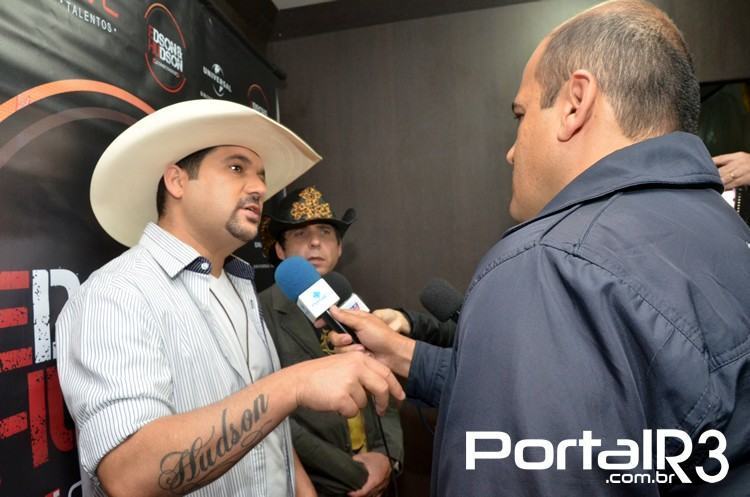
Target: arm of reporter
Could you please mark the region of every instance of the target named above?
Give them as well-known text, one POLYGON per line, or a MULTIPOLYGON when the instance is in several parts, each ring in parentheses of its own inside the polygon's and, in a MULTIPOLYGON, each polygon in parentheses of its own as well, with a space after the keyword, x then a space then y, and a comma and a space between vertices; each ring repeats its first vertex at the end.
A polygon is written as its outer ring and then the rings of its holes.
MULTIPOLYGON (((334 318, 357 333, 362 345, 378 360, 387 366, 396 374, 404 378, 408 376, 414 351, 415 341, 398 333, 392 329, 381 319, 369 313, 359 311, 343 310, 333 306, 330 311, 334 318)), ((337 334, 330 338, 336 347, 351 345, 351 337, 347 335, 337 334)), ((362 350, 351 346, 349 350, 362 350)))
POLYGON ((335 318, 356 332, 362 344, 353 344, 351 337, 347 334, 329 333, 329 339, 336 348, 337 352, 360 351, 368 350, 380 361, 387 365, 394 373, 407 379, 406 392, 409 398, 418 400, 432 407, 437 407, 453 360, 453 349, 440 347, 411 339, 399 334, 375 317, 364 312, 340 310, 334 307, 331 311, 335 318))
POLYGON ((367 402, 369 391, 380 414, 388 407, 389 394, 403 400, 404 394, 396 379, 385 366, 362 354, 345 354, 300 363, 270 375, 219 402, 186 413, 167 416, 151 421, 107 454, 98 465, 97 474, 108 496, 158 496, 188 493, 213 481, 229 469, 288 415, 300 406, 322 411, 336 411, 347 417, 354 416, 367 402))
POLYGON ((408 336, 416 340, 425 342, 442 347, 451 347, 454 339, 456 328, 456 324, 452 321, 440 322, 439 320, 427 313, 403 309, 384 308, 375 310, 372 313, 384 321, 388 326, 401 334, 408 336))

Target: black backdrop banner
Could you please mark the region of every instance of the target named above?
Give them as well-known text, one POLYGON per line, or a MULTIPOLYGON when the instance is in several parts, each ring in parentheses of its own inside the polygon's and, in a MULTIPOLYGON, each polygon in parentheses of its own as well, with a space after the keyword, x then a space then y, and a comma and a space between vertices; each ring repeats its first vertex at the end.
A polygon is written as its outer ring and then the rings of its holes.
MULTIPOLYGON (((56 364, 54 323, 67 298, 96 268, 125 250, 97 225, 89 203, 89 182, 96 160, 113 138, 136 120, 165 105, 194 98, 218 98, 237 101, 276 118, 277 77, 204 2, 179 0, 152 2, 137 0, 11 0, 0 2, 0 252, 0 474, 0 497, 72 497, 81 495, 73 424, 60 393, 56 364)), ((269 271, 256 244, 244 248, 240 254, 261 268, 260 277, 267 279, 269 271)))

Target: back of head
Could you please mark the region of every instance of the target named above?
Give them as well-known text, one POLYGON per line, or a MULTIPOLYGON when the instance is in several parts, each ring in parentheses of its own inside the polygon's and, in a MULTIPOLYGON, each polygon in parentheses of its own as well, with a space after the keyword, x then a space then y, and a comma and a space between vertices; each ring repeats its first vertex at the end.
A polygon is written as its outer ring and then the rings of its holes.
POLYGON ((638 140, 675 131, 696 132, 700 106, 700 94, 689 51, 681 33, 665 13, 646 1, 638 0, 612 0, 585 11, 562 24, 551 33, 534 75, 542 88, 541 108, 548 108, 554 103, 560 89, 574 71, 582 69, 590 71, 596 78, 603 93, 612 107, 623 134, 630 139, 638 140))

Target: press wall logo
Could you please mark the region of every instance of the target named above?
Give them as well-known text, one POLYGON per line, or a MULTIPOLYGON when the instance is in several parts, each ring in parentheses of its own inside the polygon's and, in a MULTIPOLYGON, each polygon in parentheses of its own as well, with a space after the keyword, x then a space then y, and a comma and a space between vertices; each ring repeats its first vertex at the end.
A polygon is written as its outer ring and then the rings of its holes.
POLYGON ((182 90, 186 82, 184 67, 185 53, 187 46, 183 33, 174 15, 163 5, 158 2, 149 6, 144 15, 147 39, 145 57, 147 66, 152 76, 159 86, 167 92, 176 93, 182 90))
POLYGON ((248 88, 246 93, 248 104, 251 108, 267 116, 268 116, 269 101, 262 87, 258 83, 253 83, 248 88))
POLYGON ((6 450, 5 440, 24 434, 29 443, 28 460, 25 451, 17 454, 20 469, 25 465, 33 471, 43 468, 55 459, 55 452, 69 453, 75 450, 75 439, 74 430, 66 424, 64 402, 60 388, 56 363, 56 343, 53 339, 53 324, 60 309, 52 307, 51 293, 63 291, 69 296, 79 289, 80 281, 74 272, 61 268, 49 269, 17 270, 0 270, 0 333, 18 332, 19 341, 8 341, 15 348, 0 350, 0 378, 7 375, 19 379, 18 392, 28 392, 28 397, 21 406, 13 402, 3 403, 0 409, 0 450, 6 450))
POLYGON ((119 18, 119 13, 108 5, 108 0, 86 0, 83 6, 71 0, 58 0, 58 4, 67 9, 68 15, 100 30, 107 33, 117 33, 117 26, 112 23, 112 20, 119 18), (91 9, 86 7, 86 2, 91 9))
POLYGON ((232 85, 225 80, 224 72, 222 68, 218 63, 213 63, 210 68, 203 66, 202 70, 204 75, 211 81, 213 90, 216 96, 220 97, 224 97, 226 93, 232 93, 232 85))
POLYGON ((603 439, 592 437, 592 431, 584 430, 580 439, 568 439, 560 441, 556 446, 550 441, 543 439, 521 439, 514 444, 507 433, 491 431, 466 431, 465 470, 470 471, 476 470, 478 460, 493 460, 512 459, 517 468, 530 471, 551 470, 563 471, 568 469, 567 459, 572 451, 579 451, 573 458, 582 461, 580 469, 592 472, 595 463, 599 470, 609 472, 605 484, 672 484, 675 477, 683 484, 689 484, 693 482, 686 472, 686 468, 695 473, 700 480, 707 483, 717 483, 725 478, 729 470, 729 462, 724 454, 727 444, 725 436, 717 430, 711 429, 701 433, 697 441, 699 445, 710 445, 705 463, 698 466, 688 467, 694 446, 693 441, 685 431, 674 429, 643 430, 641 440, 617 439, 617 450, 594 450, 603 446, 603 439), (498 450, 477 450, 477 441, 492 441, 498 450), (542 460, 530 460, 526 449, 534 449, 543 455, 542 460), (670 445, 683 448, 678 452, 668 455, 670 445), (709 474, 708 467, 712 467, 715 472, 709 474))

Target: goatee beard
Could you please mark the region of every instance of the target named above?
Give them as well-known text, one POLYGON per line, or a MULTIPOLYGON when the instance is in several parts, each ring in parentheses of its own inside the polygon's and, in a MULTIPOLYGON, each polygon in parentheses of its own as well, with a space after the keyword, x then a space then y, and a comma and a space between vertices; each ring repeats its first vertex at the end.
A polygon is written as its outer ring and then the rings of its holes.
POLYGON ((236 219, 236 215, 240 212, 236 212, 234 216, 227 221, 225 228, 231 235, 237 239, 246 243, 250 241, 255 238, 256 232, 250 228, 243 228, 241 222, 236 219))

